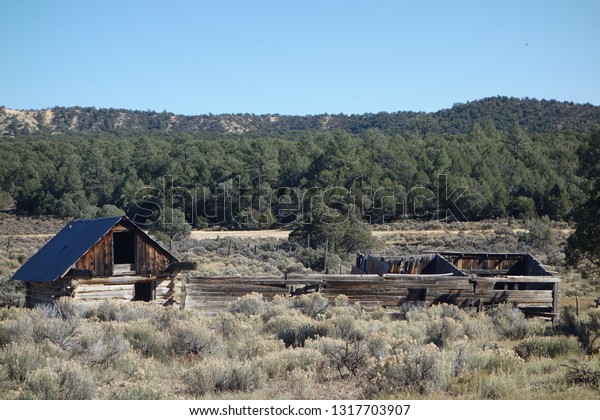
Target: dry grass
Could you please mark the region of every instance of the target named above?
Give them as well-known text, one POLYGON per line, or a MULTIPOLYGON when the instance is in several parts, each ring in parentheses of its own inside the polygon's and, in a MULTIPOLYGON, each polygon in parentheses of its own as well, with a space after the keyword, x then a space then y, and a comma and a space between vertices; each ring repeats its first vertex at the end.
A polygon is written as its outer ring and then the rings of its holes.
MULTIPOLYGON (((488 315, 470 313, 448 305, 403 310, 400 315, 382 310, 364 314, 341 297, 330 303, 317 294, 293 299, 281 298, 267 304, 258 296, 249 296, 232 305, 230 312, 208 317, 196 312, 162 308, 142 303, 106 303, 84 311, 63 302, 60 308, 25 309, 0 307, 0 394, 6 399, 38 398, 43 399, 93 398, 98 399, 359 399, 363 398, 508 399, 600 399, 600 357, 588 341, 597 336, 596 314, 587 310, 599 294, 600 286, 562 267, 562 246, 569 227, 553 225, 558 240, 550 245, 534 243, 524 235, 525 226, 499 222, 442 225, 405 223, 388 227, 382 235, 387 242, 381 253, 402 254, 442 248, 496 252, 531 252, 558 271, 566 279, 560 287, 565 304, 579 296, 582 319, 570 322, 571 329, 556 330, 551 324, 528 320, 505 306, 488 315)), ((199 262, 199 275, 281 275, 285 272, 310 272, 301 263, 299 250, 283 239, 260 237, 217 238, 176 242, 174 251, 184 259, 199 262)), ((7 279, 49 236, 63 226, 63 220, 0 219, 0 269, 3 291, 11 284, 7 279)), ((343 269, 348 268, 353 256, 348 256, 343 269)))
POLYGON ((29 309, 11 308, 2 310, 0 321, 0 391, 6 399, 34 398, 41 399, 164 399, 183 398, 238 399, 259 398, 278 399, 385 398, 522 399, 599 398, 600 358, 598 354, 587 355, 579 339, 560 335, 561 330, 536 321, 520 320, 528 325, 522 338, 506 337, 496 327, 494 317, 464 311, 449 305, 409 310, 402 321, 390 313, 364 313, 344 304, 343 299, 323 305, 322 298, 315 294, 307 298, 280 298, 265 304, 258 295, 248 297, 242 311, 233 305, 231 312, 209 317, 196 312, 171 310, 141 303, 104 304, 98 308, 81 310, 64 301, 60 311, 50 308, 29 309))

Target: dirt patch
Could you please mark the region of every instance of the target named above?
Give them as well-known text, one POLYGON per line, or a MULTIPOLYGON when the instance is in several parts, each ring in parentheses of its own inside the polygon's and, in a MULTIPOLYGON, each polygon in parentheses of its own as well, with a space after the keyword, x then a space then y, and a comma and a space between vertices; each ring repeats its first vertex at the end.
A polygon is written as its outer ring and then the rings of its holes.
POLYGON ((246 239, 266 238, 277 239, 288 239, 289 235, 291 231, 285 230, 264 230, 242 231, 211 231, 195 230, 190 233, 191 238, 199 240, 206 239, 231 238, 246 239))

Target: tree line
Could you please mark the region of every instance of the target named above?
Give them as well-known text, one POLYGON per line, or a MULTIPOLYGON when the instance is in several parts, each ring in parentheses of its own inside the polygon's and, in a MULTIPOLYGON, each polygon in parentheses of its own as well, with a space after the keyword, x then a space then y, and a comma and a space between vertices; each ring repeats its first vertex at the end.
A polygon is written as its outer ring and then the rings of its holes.
POLYGON ((338 215, 372 223, 383 223, 405 217, 479 220, 500 217, 528 218, 546 216, 557 221, 570 219, 574 207, 587 199, 586 164, 581 152, 590 148, 592 133, 569 130, 545 133, 530 133, 513 123, 507 130, 499 130, 489 117, 481 123, 476 122, 464 133, 437 134, 426 127, 431 121, 422 120, 420 129, 392 135, 373 127, 357 133, 341 130, 323 132, 314 130, 290 131, 265 135, 257 133, 225 134, 210 132, 146 132, 118 130, 83 133, 22 135, 0 140, 0 207, 24 215, 49 215, 84 218, 120 213, 154 222, 170 208, 169 217, 184 217, 198 228, 213 224, 243 228, 254 228, 297 224, 311 217, 317 204, 337 211, 338 215))
POLYGON ((496 128, 501 131, 508 131, 515 123, 528 133, 554 133, 566 130, 587 132, 600 122, 600 107, 589 104, 497 96, 470 102, 454 104, 451 108, 429 113, 404 111, 371 113, 347 115, 341 114, 326 114, 299 116, 272 114, 266 115, 244 114, 199 115, 195 116, 177 115, 169 112, 137 111, 118 109, 99 109, 91 107, 57 107, 40 111, 28 111, 30 120, 26 123, 0 107, 0 136, 17 136, 38 133, 94 132, 126 129, 141 132, 154 132, 159 131, 216 133, 247 132, 263 135, 279 134, 291 131, 330 131, 343 130, 357 135, 375 127, 388 136, 409 131, 419 132, 423 138, 429 134, 463 134, 469 131, 474 123, 484 124, 487 119, 492 119, 496 128))

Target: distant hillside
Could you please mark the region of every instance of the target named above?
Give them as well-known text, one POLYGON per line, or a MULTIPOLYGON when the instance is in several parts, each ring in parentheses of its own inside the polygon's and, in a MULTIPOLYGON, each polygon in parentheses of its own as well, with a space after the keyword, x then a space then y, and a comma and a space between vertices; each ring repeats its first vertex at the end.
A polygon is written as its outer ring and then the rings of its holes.
POLYGON ((523 99, 503 97, 493 97, 455 105, 451 108, 431 113, 403 112, 352 115, 332 115, 296 116, 237 114, 187 116, 164 112, 135 111, 120 109, 104 109, 73 107, 59 107, 43 110, 20 111, 0 107, 0 136, 13 136, 25 134, 107 131, 113 130, 236 133, 253 132, 263 134, 296 130, 327 131, 342 129, 352 133, 360 133, 370 128, 377 128, 389 135, 410 131, 426 130, 432 133, 463 133, 469 130, 475 122, 483 123, 488 117, 499 130, 505 131, 516 123, 526 132, 555 132, 563 130, 588 131, 592 127, 600 123, 600 106, 550 100, 523 99))

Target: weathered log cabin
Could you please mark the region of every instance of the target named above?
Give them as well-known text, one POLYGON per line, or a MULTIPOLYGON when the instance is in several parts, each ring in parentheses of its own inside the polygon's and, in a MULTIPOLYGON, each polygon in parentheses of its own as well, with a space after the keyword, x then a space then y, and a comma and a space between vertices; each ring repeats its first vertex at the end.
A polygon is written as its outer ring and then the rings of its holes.
POLYGON ((179 305, 181 292, 181 281, 177 275, 183 270, 193 268, 191 263, 181 262, 126 217, 109 217, 96 219, 71 221, 55 236, 17 270, 11 279, 26 282, 26 305, 31 306, 50 303, 61 297, 69 297, 82 304, 92 304, 104 300, 139 301, 155 302, 164 306, 179 305))

